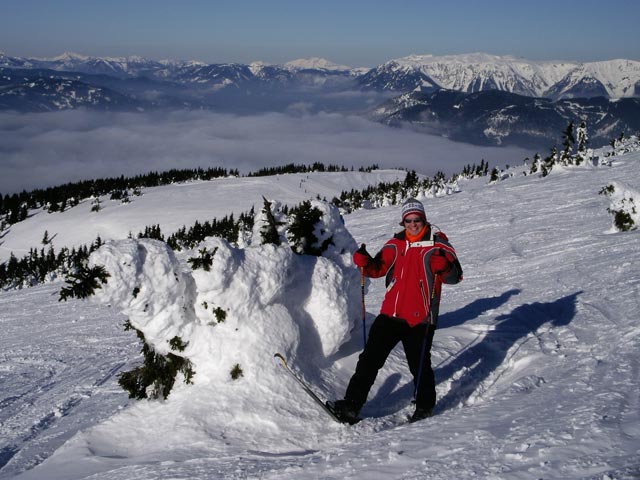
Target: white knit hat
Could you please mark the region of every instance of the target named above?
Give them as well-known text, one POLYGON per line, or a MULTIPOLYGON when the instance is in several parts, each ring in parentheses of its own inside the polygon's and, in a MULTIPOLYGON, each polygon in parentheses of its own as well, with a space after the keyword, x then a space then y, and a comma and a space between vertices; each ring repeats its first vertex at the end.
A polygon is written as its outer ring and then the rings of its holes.
POLYGON ((402 216, 402 222, 409 214, 414 214, 418 215, 423 218, 426 223, 426 215, 424 207, 422 203, 414 198, 408 198, 404 203, 401 210, 402 216))

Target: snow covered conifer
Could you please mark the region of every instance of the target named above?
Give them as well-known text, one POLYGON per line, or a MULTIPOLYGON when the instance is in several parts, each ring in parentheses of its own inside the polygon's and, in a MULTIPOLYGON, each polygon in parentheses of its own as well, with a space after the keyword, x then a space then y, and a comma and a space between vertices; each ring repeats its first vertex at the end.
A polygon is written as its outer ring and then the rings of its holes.
POLYGON ((101 204, 100 199, 96 197, 92 202, 91 212, 99 212, 102 208, 101 204))
POLYGON ((202 248, 197 252, 201 255, 198 257, 192 257, 188 259, 188 263, 190 264, 193 269, 201 268, 208 272, 209 271, 213 261, 213 258, 218 248, 214 248, 211 252, 205 248, 202 248))
POLYGON ((322 217, 322 212, 316 207, 312 206, 311 202, 307 200, 296 207, 292 208, 290 220, 288 228, 288 239, 292 249, 299 254, 307 254, 316 256, 320 256, 326 249, 331 240, 330 238, 318 245, 319 240, 315 233, 316 225, 322 217))
POLYGON ((537 152, 534 156, 532 164, 530 169, 530 173, 533 174, 537 172, 540 166, 541 157, 537 152))
MULTIPOLYGON (((191 383, 194 373, 190 360, 170 352, 165 355, 159 354, 147 343, 144 333, 132 326, 129 321, 125 325, 125 330, 133 329, 143 344, 141 351, 145 360, 142 365, 130 371, 121 373, 118 380, 119 385, 129 393, 129 397, 138 399, 151 398, 167 398, 173 387, 178 373, 183 373, 186 383, 191 383)), ((172 350, 183 351, 189 343, 183 342, 181 338, 177 336, 168 341, 172 350)))
POLYGON ((601 189, 599 193, 610 198, 611 203, 607 210, 613 217, 613 223, 614 229, 620 232, 625 232, 637 229, 636 222, 640 220, 640 213, 635 203, 634 197, 637 197, 637 192, 626 186, 618 184, 614 182, 601 189))
POLYGON ((576 157, 576 165, 580 165, 587 160, 588 153, 587 146, 588 142, 588 138, 586 124, 584 120, 576 130, 577 152, 576 157))
POLYGON ((573 164, 573 158, 572 156, 575 143, 576 142, 574 134, 574 125, 571 121, 563 133, 563 150, 560 156, 560 160, 563 165, 573 164))
POLYGON ((269 244, 280 245, 281 241, 278 227, 282 226, 284 222, 277 221, 272 210, 272 203, 263 197, 264 202, 262 211, 262 215, 265 221, 260 228, 260 233, 262 244, 269 244))
POLYGON ((553 167, 556 163, 558 155, 555 145, 551 150, 549 155, 542 161, 541 168, 542 176, 544 177, 548 175, 551 171, 553 167))

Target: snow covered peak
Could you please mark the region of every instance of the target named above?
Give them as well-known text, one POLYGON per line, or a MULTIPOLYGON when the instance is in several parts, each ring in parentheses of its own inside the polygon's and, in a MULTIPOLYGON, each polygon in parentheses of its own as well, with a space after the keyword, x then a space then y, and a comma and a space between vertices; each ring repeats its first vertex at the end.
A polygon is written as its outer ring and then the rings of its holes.
POLYGON ((600 81, 609 93, 612 98, 631 97, 637 94, 640 83, 640 62, 631 60, 619 59, 614 60, 586 63, 576 70, 584 72, 585 77, 591 77, 600 81))
POLYGON ((506 61, 512 61, 516 58, 508 56, 504 57, 478 52, 477 53, 437 56, 429 54, 418 55, 414 54, 396 59, 390 60, 399 65, 409 67, 418 67, 426 64, 439 63, 457 63, 472 64, 495 63, 500 63, 506 61))
POLYGON ((79 54, 72 52, 65 52, 62 54, 54 57, 47 60, 54 61, 59 61, 63 62, 72 61, 88 61, 91 57, 85 55, 79 54))
POLYGON ((0 66, 15 67, 29 67, 33 65, 27 60, 6 55, 4 52, 0 52, 0 66))
POLYGON ((253 75, 258 75, 266 68, 271 67, 271 65, 261 61, 253 61, 255 62, 251 62, 248 66, 249 69, 253 75))
POLYGON ((293 71, 300 70, 314 70, 337 71, 347 71, 352 70, 352 67, 337 64, 325 59, 316 57, 312 57, 310 58, 293 60, 284 64, 284 67, 293 71))

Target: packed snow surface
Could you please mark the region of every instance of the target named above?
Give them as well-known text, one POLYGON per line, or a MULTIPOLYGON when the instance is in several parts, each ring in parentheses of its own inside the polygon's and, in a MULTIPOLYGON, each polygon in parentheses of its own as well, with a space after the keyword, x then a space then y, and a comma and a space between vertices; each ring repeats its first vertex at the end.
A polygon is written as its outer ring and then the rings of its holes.
MULTIPOLYGON (((2 336, 0 340, 0 478, 41 479, 429 479, 631 479, 640 477, 640 372, 639 342, 640 232, 615 232, 609 210, 621 200, 597 193, 611 183, 628 198, 640 192, 639 152, 613 157, 611 164, 554 169, 549 176, 523 175, 523 167, 491 184, 486 176, 461 182, 456 194, 423 198, 429 220, 448 235, 464 267, 464 282, 444 288, 439 326, 432 351, 439 399, 433 417, 410 425, 412 386, 402 349, 397 347, 380 373, 356 427, 334 423, 285 373, 272 353, 283 352, 292 368, 324 398, 341 398, 362 348, 362 318, 359 277, 349 255, 362 242, 374 253, 398 228, 399 206, 362 210, 341 217, 325 203, 315 202, 323 212, 323 232, 333 232, 334 244, 323 257, 299 256, 286 246, 259 245, 256 229, 237 246, 212 237, 192 251, 172 252, 159 241, 126 238, 131 225, 182 225, 203 203, 202 184, 156 188, 114 214, 67 213, 78 218, 64 223, 64 239, 92 237, 90 218, 102 219, 110 241, 90 257, 93 264, 103 264, 112 275, 91 301, 57 302, 61 282, 0 294, 2 336), (134 334, 121 328, 127 318, 160 351, 169 352, 168 339, 178 336, 189 343, 183 353, 194 363, 193 385, 178 381, 167 400, 130 401, 117 384, 117 375, 140 364, 140 344, 134 334), (192 269, 187 262, 202 249, 215 252, 210 270, 192 269), (214 306, 227 311, 225 322, 214 320, 214 306), (234 381, 228 372, 238 363, 244 375, 234 381)), ((384 295, 383 279, 366 283, 366 325, 370 326, 384 295)), ((205 199, 213 207, 201 221, 232 208, 227 189, 210 189, 205 199)), ((50 215, 40 214, 21 226, 20 237, 41 238, 50 215)), ((247 179, 233 180, 249 197, 260 198, 266 186, 247 179)), ((18 243, 18 223, 3 240, 18 243)), ((282 191, 278 202, 299 202, 282 191)), ((309 181, 323 181, 327 174, 309 174, 309 181)))

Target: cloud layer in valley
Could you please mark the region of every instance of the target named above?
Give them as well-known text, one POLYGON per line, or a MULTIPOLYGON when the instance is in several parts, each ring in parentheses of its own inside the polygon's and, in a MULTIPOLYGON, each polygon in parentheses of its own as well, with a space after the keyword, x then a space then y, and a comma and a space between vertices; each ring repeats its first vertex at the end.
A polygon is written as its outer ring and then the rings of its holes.
POLYGON ((5 194, 96 178, 126 176, 171 169, 220 167, 238 170, 243 174, 265 167, 292 163, 308 165, 317 162, 355 167, 377 164, 382 168, 404 167, 430 176, 440 170, 448 174, 460 171, 465 164, 479 163, 483 158, 492 165, 516 164, 534 153, 522 149, 481 147, 451 142, 447 139, 407 130, 391 128, 354 116, 329 113, 298 115, 278 113, 244 116, 206 112, 138 113, 104 113, 76 110, 52 113, 26 114, 0 113, 0 193, 5 194))

